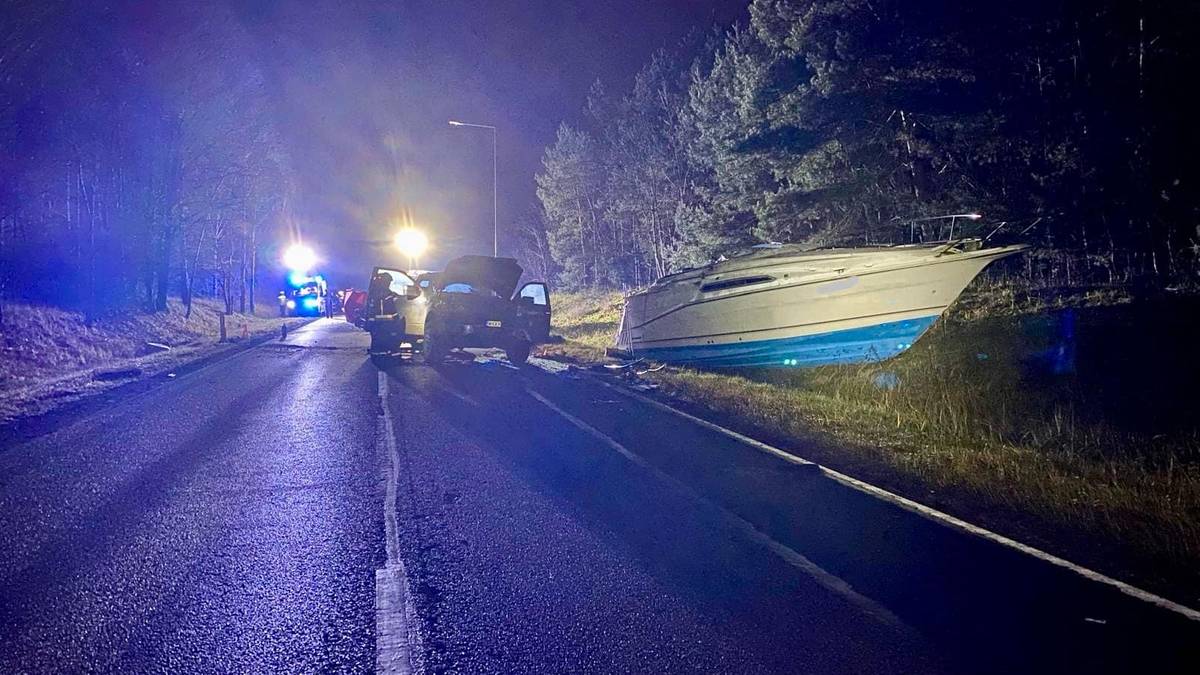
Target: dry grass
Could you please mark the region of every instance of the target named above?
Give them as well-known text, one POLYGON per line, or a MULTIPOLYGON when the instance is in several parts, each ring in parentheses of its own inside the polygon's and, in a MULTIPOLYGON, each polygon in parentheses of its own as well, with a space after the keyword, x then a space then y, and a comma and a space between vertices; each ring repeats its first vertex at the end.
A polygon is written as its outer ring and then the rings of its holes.
MULTIPOLYGON (((40 413, 52 404, 108 388, 114 384, 94 381, 93 374, 102 370, 134 368, 147 372, 164 370, 212 349, 219 340, 219 321, 222 305, 214 301, 196 300, 191 317, 185 318, 182 303, 172 300, 166 313, 133 313, 101 319, 89 324, 82 314, 44 306, 14 304, 5 306, 5 322, 0 331, 0 421, 20 415, 40 413), (155 342, 172 348, 167 352, 149 345, 155 342)), ((226 317, 227 336, 234 340, 278 331, 281 320, 277 317, 233 315, 226 317)))
POLYGON ((1105 286, 1062 288, 1028 285, 990 278, 985 276, 974 282, 968 291, 955 304, 953 314, 955 319, 966 321, 995 316, 1036 314, 1061 309, 1119 305, 1133 302, 1133 297, 1128 287, 1114 286, 1105 286))
MULTIPOLYGON (((935 492, 942 506, 967 513, 1009 514, 999 520, 1018 521, 1051 549, 1058 538, 1097 542, 1096 550, 1119 550, 1123 556, 1141 560, 1141 571, 1172 568, 1174 578, 1192 586, 1200 584, 1194 568, 1200 554, 1200 441, 1195 435, 1138 436, 1077 415, 1074 402, 1060 390, 1031 387, 1018 370, 1020 337, 980 329, 979 318, 1006 312, 1036 312, 1051 306, 1042 300, 1006 297, 1000 288, 979 289, 905 355, 884 364, 793 370, 703 372, 673 367, 642 375, 672 394, 731 422, 776 438, 803 438, 817 432, 840 440, 835 454, 818 459, 834 466, 862 468, 921 499, 935 492), (900 384, 895 388, 877 386, 880 374, 900 384)), ((619 322, 620 295, 611 294, 560 296, 556 329, 567 341, 548 350, 587 363, 601 361, 619 322)), ((1076 306, 1128 301, 1121 293, 1080 294, 1076 306)))
POLYGON ((621 317, 623 305, 623 295, 618 292, 591 291, 586 292, 555 295, 554 316, 554 331, 579 344, 601 350, 612 344, 616 329, 621 317))
POLYGON ((899 483, 920 485, 922 492, 950 490, 973 499, 972 510, 1003 509, 1026 514, 1055 528, 1095 533, 1181 568, 1200 559, 1200 467, 1168 460, 1164 462, 1130 457, 1127 447, 1118 457, 1106 458, 1097 454, 1098 444, 1088 447, 1071 442, 1070 436, 1092 435, 1091 444, 1102 439, 1104 432, 1070 428, 1061 418, 1028 422, 1045 428, 1046 435, 1036 445, 1007 442, 974 432, 962 421, 971 414, 968 404, 944 395, 940 401, 915 394, 882 398, 857 396, 846 390, 795 387, 749 380, 744 377, 679 369, 666 369, 647 375, 676 396, 781 437, 803 437, 816 430, 848 441, 842 461, 881 463, 901 475, 899 483))
POLYGON ((580 364, 591 364, 606 361, 605 349, 611 346, 621 317, 623 298, 620 292, 587 291, 575 293, 556 293, 553 299, 552 333, 563 338, 563 342, 539 346, 539 354, 580 364))

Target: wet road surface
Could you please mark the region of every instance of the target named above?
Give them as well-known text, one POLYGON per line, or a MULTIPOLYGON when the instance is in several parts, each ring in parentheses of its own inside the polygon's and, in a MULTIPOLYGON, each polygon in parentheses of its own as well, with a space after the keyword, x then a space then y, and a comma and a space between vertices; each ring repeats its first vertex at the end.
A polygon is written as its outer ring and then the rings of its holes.
POLYGON ((1196 663, 1197 624, 1066 571, 914 515, 606 388, 590 378, 485 360, 434 368, 409 360, 374 363, 365 355, 366 335, 337 321, 320 321, 279 342, 254 348, 74 420, 49 425, 29 440, 5 440, 0 463, 0 672, 131 671, 269 672, 372 671, 391 638, 377 636, 376 572, 389 564, 384 506, 393 474, 394 535, 410 616, 398 608, 416 670, 468 672, 1189 672, 1196 663))

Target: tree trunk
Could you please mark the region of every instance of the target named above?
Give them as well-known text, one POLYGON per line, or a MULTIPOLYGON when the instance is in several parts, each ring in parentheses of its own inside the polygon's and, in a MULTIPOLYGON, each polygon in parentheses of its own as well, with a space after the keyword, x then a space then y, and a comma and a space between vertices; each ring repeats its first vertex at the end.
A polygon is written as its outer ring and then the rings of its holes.
POLYGON ((246 241, 244 235, 241 239, 241 253, 239 265, 239 314, 245 314, 247 306, 246 300, 247 284, 247 262, 246 241))
POLYGON ((156 291, 153 307, 155 311, 166 311, 168 307, 168 300, 171 266, 171 255, 175 234, 175 228, 174 224, 169 223, 164 227, 157 258, 156 291))
POLYGON ((250 234, 250 250, 249 255, 250 259, 249 263, 250 267, 249 274, 249 310, 251 315, 255 314, 255 298, 256 286, 257 264, 257 255, 256 234, 257 226, 252 226, 250 234))
POLYGON ((182 274, 183 278, 183 284, 181 288, 181 299, 185 307, 185 319, 189 319, 192 312, 192 292, 193 274, 192 270, 184 269, 182 274))

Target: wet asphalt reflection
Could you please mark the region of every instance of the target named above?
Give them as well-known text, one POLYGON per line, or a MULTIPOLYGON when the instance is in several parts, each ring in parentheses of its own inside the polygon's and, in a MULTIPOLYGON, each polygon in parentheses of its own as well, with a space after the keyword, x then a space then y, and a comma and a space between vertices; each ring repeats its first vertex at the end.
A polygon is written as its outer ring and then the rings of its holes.
POLYGON ((431 368, 419 358, 369 359, 365 334, 339 321, 319 321, 291 335, 102 407, 84 417, 47 423, 43 433, 0 449, 0 671, 369 672, 377 667, 376 571, 385 567, 386 431, 396 444, 396 547, 413 616, 405 617, 414 667, 432 672, 1105 672, 1182 670, 1195 660, 1193 625, 1066 572, 917 517, 615 392, 571 371, 519 368, 487 356, 431 368))

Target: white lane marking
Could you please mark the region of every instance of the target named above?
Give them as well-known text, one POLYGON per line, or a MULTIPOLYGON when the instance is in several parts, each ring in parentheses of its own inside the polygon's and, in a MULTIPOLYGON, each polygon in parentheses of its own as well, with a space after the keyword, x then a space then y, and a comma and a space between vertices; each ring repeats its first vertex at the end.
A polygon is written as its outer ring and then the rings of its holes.
POLYGON ((439 383, 435 386, 444 393, 451 395, 468 404, 475 407, 480 407, 480 405, 475 399, 452 388, 443 384, 439 383))
MULTIPOLYGON (((1113 587, 1125 594, 1164 609, 1174 612, 1194 621, 1200 621, 1200 611, 1175 602, 1000 534, 996 533, 920 503, 826 467, 818 465, 823 474, 843 484, 940 523, 1013 549, 1075 573, 1087 579, 1113 587)), ((792 463, 810 465, 815 463, 744 435, 619 386, 596 379, 598 383, 626 396, 681 417, 792 463)))
POLYGON ((376 672, 406 675, 413 672, 413 652, 418 643, 415 627, 415 613, 409 590, 405 568, 399 554, 397 503, 399 472, 399 455, 392 418, 388 404, 388 377, 381 370, 378 374, 378 392, 381 409, 379 424, 380 437, 387 451, 388 461, 384 507, 386 562, 385 567, 377 570, 375 575, 376 585, 375 615, 376 621, 376 672))
POLYGON ((392 418, 387 401, 389 393, 388 377, 384 371, 377 372, 378 390, 381 408, 380 420, 382 436, 388 456, 389 464, 386 476, 385 513, 385 528, 387 559, 389 565, 399 561, 398 526, 396 510, 398 495, 399 456, 392 418))
POLYGON ((844 598, 880 621, 905 631, 913 630, 885 607, 854 590, 848 583, 825 570, 798 552, 772 538, 757 528, 750 522, 704 497, 677 479, 654 466, 638 455, 602 432, 567 412, 533 390, 527 389, 527 393, 575 426, 603 443, 636 465, 646 470, 676 491, 716 512, 745 537, 773 552, 789 564, 807 574, 820 585, 844 598))
POLYGON ((642 402, 682 417, 694 423, 732 438, 766 453, 775 455, 789 462, 800 465, 814 465, 815 463, 791 454, 742 434, 693 415, 687 413, 624 388, 615 386, 601 380, 596 380, 599 384, 617 391, 642 402))

